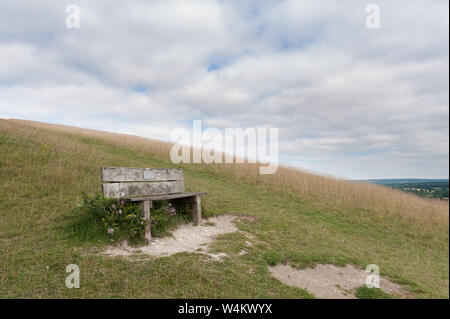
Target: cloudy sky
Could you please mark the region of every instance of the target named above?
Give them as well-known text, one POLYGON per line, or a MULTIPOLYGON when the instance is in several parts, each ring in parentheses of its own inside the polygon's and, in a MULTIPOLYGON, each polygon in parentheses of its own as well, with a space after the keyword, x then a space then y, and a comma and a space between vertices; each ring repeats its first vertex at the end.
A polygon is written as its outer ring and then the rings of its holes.
POLYGON ((0 118, 18 118, 64 124, 127 133, 166 140, 175 127, 191 128, 193 119, 200 119, 204 128, 268 127, 279 128, 279 162, 322 173, 349 178, 448 178, 449 152, 449 4, 447 0, 331 1, 296 0, 222 1, 218 0, 110 1, 41 1, 0 0, 0 118), (80 29, 66 27, 66 6, 72 2, 80 7, 80 29), (380 28, 366 28, 366 5, 376 3, 380 10, 380 28))

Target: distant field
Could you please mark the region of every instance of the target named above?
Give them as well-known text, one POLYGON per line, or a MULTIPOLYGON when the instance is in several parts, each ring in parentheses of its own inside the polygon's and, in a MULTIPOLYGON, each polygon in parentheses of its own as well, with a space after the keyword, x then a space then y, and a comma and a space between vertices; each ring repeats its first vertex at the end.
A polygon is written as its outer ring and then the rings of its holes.
POLYGON ((274 175, 260 175, 256 164, 192 164, 174 165, 169 159, 170 144, 133 136, 34 122, 0 119, 0 298, 59 298, 63 297, 100 298, 306 298, 313 297, 304 290, 285 285, 270 275, 268 265, 287 263, 299 268, 328 263, 336 265, 353 264, 363 269, 369 264, 379 264, 381 274, 404 286, 414 297, 449 298, 449 234, 448 201, 424 198, 398 190, 367 183, 357 183, 316 175, 299 170, 283 167, 274 175), (208 191, 201 205, 205 217, 228 213, 250 216, 256 221, 240 221, 236 227, 252 236, 253 245, 246 255, 238 255, 247 238, 239 232, 220 236, 211 247, 217 252, 224 252, 230 255, 221 262, 215 262, 199 254, 182 253, 167 257, 136 261, 120 258, 113 259, 98 253, 111 243, 105 238, 90 238, 72 226, 74 219, 72 210, 79 202, 83 192, 94 194, 100 191, 99 166, 156 167, 178 167, 183 169, 187 191, 208 191), (72 263, 79 265, 81 273, 81 289, 65 288, 65 267, 72 263))
POLYGON ((382 179, 380 180, 366 180, 370 182, 400 190, 417 195, 422 197, 435 198, 446 200, 448 200, 449 196, 449 179, 382 179))

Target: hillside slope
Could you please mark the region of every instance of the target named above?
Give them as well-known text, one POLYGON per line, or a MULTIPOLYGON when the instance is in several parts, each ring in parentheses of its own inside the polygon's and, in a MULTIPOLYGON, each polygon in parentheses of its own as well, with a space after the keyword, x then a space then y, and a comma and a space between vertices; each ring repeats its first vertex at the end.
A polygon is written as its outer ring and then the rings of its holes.
POLYGON ((187 298, 307 298, 312 296, 303 290, 284 285, 269 274, 266 265, 286 262, 301 267, 322 263, 342 265, 352 263, 362 268, 369 264, 379 264, 381 274, 407 286, 415 297, 448 297, 449 253, 448 203, 418 197, 375 185, 357 184, 319 176, 283 167, 273 176, 259 176, 255 165, 246 164, 218 165, 174 165, 168 159, 169 144, 137 137, 19 120, 0 120, 0 276, 0 297, 58 298, 62 297, 187 298), (187 191, 208 191, 203 203, 204 215, 209 216, 228 212, 256 217, 256 222, 238 222, 238 228, 254 236, 254 244, 246 256, 237 255, 247 239, 241 233, 222 235, 214 244, 215 249, 230 254, 223 262, 212 261, 202 255, 184 253, 158 259, 134 261, 118 258, 112 259, 97 252, 109 242, 86 237, 70 226, 74 218, 71 212, 84 192, 93 194, 100 191, 99 166, 158 167, 183 167, 187 191), (66 266, 73 263, 79 265, 81 273, 81 289, 66 289, 66 266))

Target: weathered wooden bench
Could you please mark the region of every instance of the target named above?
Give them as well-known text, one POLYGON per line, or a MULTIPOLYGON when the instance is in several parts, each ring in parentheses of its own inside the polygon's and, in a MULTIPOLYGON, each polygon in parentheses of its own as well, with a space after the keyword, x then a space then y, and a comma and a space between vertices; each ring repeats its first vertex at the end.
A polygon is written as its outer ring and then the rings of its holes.
POLYGON ((106 167, 101 167, 102 190, 105 197, 109 198, 124 199, 141 202, 141 209, 144 217, 147 221, 145 236, 147 240, 151 240, 150 219, 150 209, 154 200, 162 200, 186 198, 191 201, 194 225, 198 225, 201 219, 201 196, 206 192, 185 192, 183 173, 181 169, 151 168, 106 167))

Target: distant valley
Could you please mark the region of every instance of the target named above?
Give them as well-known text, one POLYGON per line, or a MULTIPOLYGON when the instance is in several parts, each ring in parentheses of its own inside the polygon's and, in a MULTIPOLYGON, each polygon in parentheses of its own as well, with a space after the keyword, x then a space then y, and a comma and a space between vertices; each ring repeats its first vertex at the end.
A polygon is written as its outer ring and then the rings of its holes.
POLYGON ((406 192, 415 194, 423 197, 445 199, 443 200, 448 200, 449 196, 449 179, 370 179, 368 180, 360 180, 360 182, 365 182, 374 183, 378 185, 390 187, 394 189, 399 189, 406 192))

